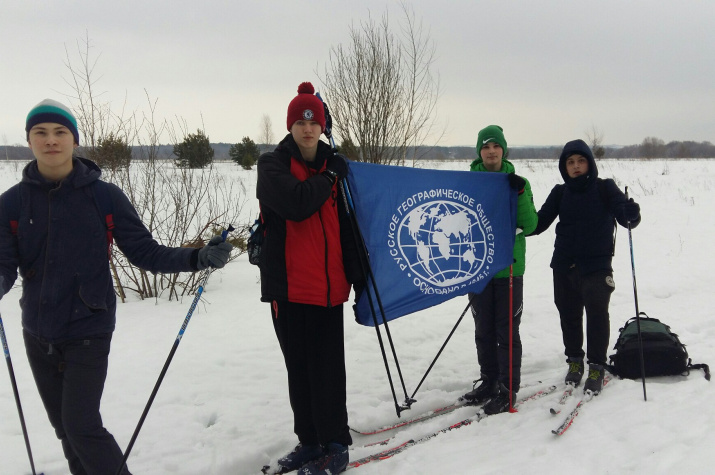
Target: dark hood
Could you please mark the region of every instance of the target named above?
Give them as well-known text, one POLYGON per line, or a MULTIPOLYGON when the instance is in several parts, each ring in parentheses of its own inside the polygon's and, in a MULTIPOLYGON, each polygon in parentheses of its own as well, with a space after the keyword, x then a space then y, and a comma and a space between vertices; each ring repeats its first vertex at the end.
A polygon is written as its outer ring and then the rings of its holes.
MULTIPOLYGON (((101 170, 95 162, 81 157, 73 157, 73 168, 71 172, 63 181, 75 188, 80 188, 100 178, 101 170)), ((47 180, 44 179, 40 173, 37 164, 37 160, 33 160, 23 169, 22 178, 23 182, 41 186, 48 184, 47 180)))
POLYGON ((598 176, 598 171, 596 163, 591 150, 587 144, 582 139, 578 139, 566 143, 561 153, 559 160, 559 170, 566 185, 573 188, 584 189, 594 182, 598 176), (568 157, 574 154, 578 154, 583 156, 587 159, 589 168, 587 174, 576 178, 570 178, 567 173, 565 164, 568 157))

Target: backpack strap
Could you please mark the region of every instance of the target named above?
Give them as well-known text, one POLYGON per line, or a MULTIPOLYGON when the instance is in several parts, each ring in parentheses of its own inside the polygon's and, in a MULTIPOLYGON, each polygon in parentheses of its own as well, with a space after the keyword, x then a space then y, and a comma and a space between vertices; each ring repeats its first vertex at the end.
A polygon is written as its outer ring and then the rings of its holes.
POLYGON ((17 236, 19 223, 19 217, 21 204, 20 201, 21 198, 20 193, 20 184, 17 184, 9 189, 5 194, 5 206, 6 212, 9 218, 9 223, 13 236, 17 236))
POLYGON ((701 369, 705 372, 704 376, 706 380, 710 381, 711 377, 709 369, 709 366, 706 364, 692 364, 692 361, 689 357, 687 367, 688 371, 692 369, 701 369))
POLYGON ((111 197, 107 183, 101 180, 97 180, 92 183, 92 191, 100 213, 104 218, 107 231, 106 230, 108 257, 111 257, 111 247, 113 243, 113 233, 114 229, 113 214, 113 207, 111 197))

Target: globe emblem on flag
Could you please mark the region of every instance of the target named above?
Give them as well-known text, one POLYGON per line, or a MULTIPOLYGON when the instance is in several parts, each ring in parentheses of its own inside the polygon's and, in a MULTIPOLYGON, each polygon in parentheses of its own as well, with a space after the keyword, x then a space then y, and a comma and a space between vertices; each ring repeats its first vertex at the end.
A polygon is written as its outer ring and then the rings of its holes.
POLYGON ((439 287, 454 286, 470 279, 479 273, 486 261, 488 252, 485 234, 476 211, 457 202, 445 201, 430 201, 414 208, 403 218, 398 227, 398 247, 412 272, 429 284, 439 287))

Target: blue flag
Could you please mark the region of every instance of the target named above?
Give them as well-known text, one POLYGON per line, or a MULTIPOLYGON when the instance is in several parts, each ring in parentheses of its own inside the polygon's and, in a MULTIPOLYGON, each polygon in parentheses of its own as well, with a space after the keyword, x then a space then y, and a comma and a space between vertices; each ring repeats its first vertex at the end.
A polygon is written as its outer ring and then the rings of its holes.
MULTIPOLYGON (((513 250, 516 227, 517 194, 509 187, 506 173, 433 170, 349 162, 348 186, 355 216, 369 255, 369 261, 387 321, 430 307, 469 292, 480 293, 495 274, 513 263, 513 250)), ((367 290, 359 298, 355 310, 358 323, 371 327, 374 323, 367 290)), ((384 322, 375 297, 372 281, 368 280, 368 287, 379 325, 384 322)))

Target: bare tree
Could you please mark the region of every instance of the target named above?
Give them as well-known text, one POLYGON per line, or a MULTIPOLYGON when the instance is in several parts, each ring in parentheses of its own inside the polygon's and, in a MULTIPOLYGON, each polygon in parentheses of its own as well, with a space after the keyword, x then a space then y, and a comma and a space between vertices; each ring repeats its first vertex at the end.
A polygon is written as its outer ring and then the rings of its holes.
POLYGON ((130 144, 134 141, 134 134, 142 126, 135 123, 135 114, 127 114, 124 108, 126 101, 118 114, 113 111, 109 102, 102 101, 103 92, 97 91, 97 82, 101 79, 94 71, 100 56, 93 58, 91 41, 87 32, 85 38, 77 41, 77 52, 79 64, 72 60, 69 50, 65 44, 65 52, 66 56, 65 65, 70 74, 65 80, 73 92, 67 95, 73 107, 77 121, 78 128, 83 138, 82 149, 87 150, 90 155, 109 134, 130 144))
POLYGON ((654 137, 646 137, 641 144, 640 148, 641 156, 647 159, 659 158, 660 157, 665 157, 666 153, 666 149, 665 142, 661 139, 654 137))
MULTIPOLYGON (((239 247, 240 252, 245 251, 245 227, 239 223, 241 209, 245 202, 246 191, 241 183, 235 183, 223 176, 211 165, 199 170, 177 169, 168 157, 159 157, 160 143, 164 135, 169 135, 169 141, 177 145, 188 129, 186 121, 178 116, 174 122, 156 119, 156 100, 152 100, 146 92, 149 111, 141 114, 112 113, 110 104, 102 101, 96 87, 97 81, 95 71, 97 60, 92 58, 89 38, 78 49, 81 67, 76 68, 68 53, 66 65, 72 78, 67 82, 72 90, 71 98, 78 125, 85 138, 87 152, 97 151, 110 138, 120 138, 122 143, 131 146, 136 159, 128 167, 110 167, 103 170, 102 178, 121 187, 149 230, 159 243, 172 247, 182 246, 197 247, 219 231, 223 224, 234 223, 238 231, 228 240, 239 247)), ((134 292, 142 298, 152 298, 167 292, 170 300, 195 291, 199 283, 196 273, 154 274, 132 265, 117 247, 113 247, 110 262, 117 293, 123 301, 128 290, 134 292)))
POLYGON ((404 19, 398 34, 393 34, 386 11, 379 24, 370 17, 358 26, 350 26, 350 44, 332 47, 322 83, 325 88, 325 98, 330 107, 334 133, 344 142, 355 144, 358 160, 375 163, 404 165, 409 148, 415 151, 432 135, 435 122, 434 114, 439 96, 439 79, 433 73, 435 58, 435 47, 411 9, 403 2, 402 7, 404 19))
POLYGON ((272 122, 270 116, 266 114, 264 114, 261 119, 260 128, 260 134, 258 139, 261 146, 261 151, 263 152, 267 151, 274 142, 274 138, 272 122))
POLYGON ((598 128, 594 125, 592 125, 591 129, 585 132, 589 145, 595 157, 599 159, 603 158, 605 155, 605 149, 603 146, 604 135, 603 131, 598 128))

